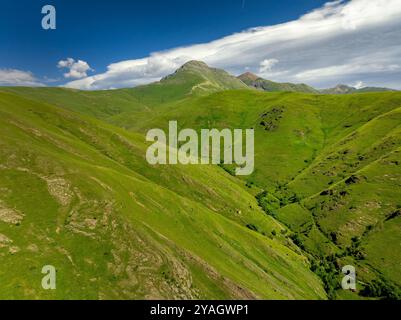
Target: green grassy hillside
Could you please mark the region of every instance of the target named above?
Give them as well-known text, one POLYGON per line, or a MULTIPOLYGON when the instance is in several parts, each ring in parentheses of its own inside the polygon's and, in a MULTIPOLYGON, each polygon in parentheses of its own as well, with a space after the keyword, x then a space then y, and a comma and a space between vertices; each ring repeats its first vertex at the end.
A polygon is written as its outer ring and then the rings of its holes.
POLYGON ((260 210, 255 199, 241 182, 233 178, 219 168, 210 166, 150 167, 144 159, 146 145, 143 136, 122 130, 77 113, 1 91, 0 96, 1 129, 0 152, 0 253, 2 264, 0 268, 1 298, 61 298, 65 299, 86 298, 92 299, 119 298, 244 298, 311 299, 326 297, 319 278, 309 270, 309 261, 283 234, 286 228, 260 210), (57 291, 45 291, 41 289, 41 268, 45 265, 54 265, 57 269, 57 291))
MULTIPOLYGON (((160 107, 154 116, 148 115, 140 122, 131 121, 131 130, 143 132, 150 128, 159 127, 166 129, 169 120, 176 119, 182 128, 255 128, 255 173, 246 179, 249 185, 255 185, 266 190, 270 194, 269 199, 263 199, 266 212, 284 223, 293 231, 299 245, 319 259, 333 254, 337 273, 341 264, 352 263, 360 268, 360 283, 368 283, 374 279, 384 282, 383 287, 401 284, 398 271, 401 261, 400 250, 401 238, 395 234, 396 226, 400 227, 399 219, 401 171, 400 167, 401 93, 377 93, 340 96, 311 95, 287 93, 270 94, 248 91, 227 91, 203 97, 196 97, 160 107), (352 249, 357 243, 358 249, 352 249)), ((111 118, 117 125, 122 118, 130 119, 129 115, 111 118)))
POLYGON ((0 90, 15 93, 26 98, 32 99, 64 108, 103 120, 107 120, 114 117, 121 117, 121 121, 127 121, 128 126, 131 122, 138 122, 123 118, 128 114, 134 118, 154 113, 156 108, 162 105, 182 100, 182 99, 195 96, 203 96, 215 92, 233 89, 249 89, 247 85, 235 77, 230 75, 223 70, 209 67, 204 62, 194 61, 189 61, 180 68, 174 73, 162 79, 158 82, 133 88, 104 91, 82 91, 73 89, 61 88, 4 87, 0 90))
MULTIPOLYGON (((0 282, 15 279, 8 272, 33 261, 32 273, 24 270, 22 278, 9 284, 8 295, 24 296, 30 286, 17 287, 21 280, 28 284, 34 275, 40 277, 32 256, 42 245, 44 259, 64 261, 68 281, 78 281, 77 273, 88 279, 76 292, 90 292, 90 298, 106 297, 301 298, 401 298, 400 251, 401 197, 401 93, 393 92, 334 95, 258 91, 244 88, 243 83, 225 73, 198 62, 191 62, 160 82, 136 88, 109 91, 87 92, 57 88, 2 88, 0 105, 2 115, 1 166, 0 229, 0 247, 9 267, 1 269, 0 282), (240 178, 230 176, 233 167, 193 166, 149 166, 146 161, 144 135, 151 128, 167 129, 169 120, 177 120, 180 128, 255 128, 255 171, 251 176, 240 178), (348 263, 357 267, 358 289, 354 294, 340 289, 341 267, 348 263), (133 264, 134 256, 144 256, 144 264, 133 264), (90 251, 92 264, 87 267, 84 255, 90 251), (33 236, 39 235, 32 247, 28 243, 33 236), (77 263, 85 272, 70 267, 77 263), (120 290, 105 290, 118 284, 120 290), (95 245, 103 238, 102 249, 95 245)), ((41 296, 39 290, 26 297, 41 296)))

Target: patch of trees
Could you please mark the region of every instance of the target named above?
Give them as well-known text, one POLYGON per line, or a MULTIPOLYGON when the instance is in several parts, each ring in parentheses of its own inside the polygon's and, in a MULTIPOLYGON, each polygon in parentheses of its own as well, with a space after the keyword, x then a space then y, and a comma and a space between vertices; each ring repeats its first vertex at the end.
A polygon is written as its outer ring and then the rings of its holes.
POLYGON ((401 216, 401 209, 400 209, 398 210, 397 210, 394 212, 390 214, 386 217, 385 221, 388 221, 395 218, 399 216, 401 216))
POLYGON ((360 246, 361 244, 361 240, 360 238, 355 236, 351 240, 351 245, 345 249, 345 254, 349 256, 353 256, 355 259, 360 260, 364 260, 365 258, 365 254, 362 250, 360 246))
POLYGON ((336 293, 335 295, 336 290, 340 289, 339 273, 340 267, 338 263, 337 264, 337 259, 336 255, 329 255, 328 257, 314 258, 312 259, 310 268, 315 274, 319 276, 323 283, 324 287, 329 299, 335 299, 336 293))
POLYGON ((283 118, 282 114, 284 111, 282 107, 275 107, 269 111, 262 114, 261 116, 262 120, 261 119, 260 124, 265 130, 269 131, 273 131, 278 128, 279 121, 283 118))
POLYGON ((401 289, 389 281, 384 279, 374 279, 363 288, 360 293, 362 296, 367 297, 378 298, 388 300, 401 300, 401 289))
POLYGON ((360 181, 360 180, 357 176, 353 175, 351 176, 347 179, 345 180, 345 184, 350 185, 350 184, 354 184, 360 181))
POLYGON ((256 226, 252 224, 247 224, 246 227, 251 230, 257 232, 258 232, 258 230, 257 226, 256 226))
POLYGON ((305 251, 306 249, 301 239, 299 234, 298 233, 294 233, 289 236, 290 238, 296 246, 297 246, 301 249, 305 251))
POLYGON ((280 206, 280 201, 272 195, 270 194, 266 191, 263 191, 258 194, 255 197, 258 203, 258 204, 266 214, 270 215, 275 216, 275 210, 276 210, 281 207, 280 206))
MULTIPOLYGON (((334 254, 326 257, 319 257, 309 256, 310 264, 310 270, 316 274, 322 280, 324 288, 326 292, 329 299, 335 299, 335 294, 336 290, 340 289, 340 284, 339 277, 340 273, 339 270, 341 269, 339 264, 337 260, 338 256, 334 254)), ((300 248, 306 252, 306 249, 299 234, 295 233, 290 235, 290 237, 294 243, 300 248)))

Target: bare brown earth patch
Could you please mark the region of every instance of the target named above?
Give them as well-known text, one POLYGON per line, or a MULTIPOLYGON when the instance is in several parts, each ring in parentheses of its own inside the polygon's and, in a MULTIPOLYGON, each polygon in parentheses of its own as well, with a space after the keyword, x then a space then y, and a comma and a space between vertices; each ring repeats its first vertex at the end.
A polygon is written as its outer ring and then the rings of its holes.
POLYGON ((15 225, 20 223, 23 219, 24 215, 20 212, 15 209, 12 209, 5 206, 1 200, 0 201, 0 221, 2 221, 6 223, 14 224, 15 225))
POLYGON ((12 241, 12 240, 3 234, 0 233, 0 248, 3 248, 7 246, 14 241, 12 241))
POLYGON ((57 178, 47 178, 46 181, 48 186, 48 190, 51 195, 63 206, 65 206, 69 205, 73 197, 73 193, 70 189, 70 185, 69 182, 64 179, 60 177, 55 177, 57 178))

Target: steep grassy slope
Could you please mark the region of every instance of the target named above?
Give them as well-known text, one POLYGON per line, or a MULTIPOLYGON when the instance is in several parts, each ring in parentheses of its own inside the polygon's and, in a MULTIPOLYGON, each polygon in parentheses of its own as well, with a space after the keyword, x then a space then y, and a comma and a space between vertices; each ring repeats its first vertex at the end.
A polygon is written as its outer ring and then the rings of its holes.
MULTIPOLYGON (((277 92, 272 93, 253 90, 223 90, 237 86, 230 76, 219 81, 220 74, 195 61, 158 83, 132 89, 98 92, 84 92, 59 89, 8 88, 4 90, 37 100, 39 105, 47 101, 60 107, 93 116, 117 126, 128 129, 131 133, 101 124, 108 133, 74 134, 79 140, 140 177, 198 205, 202 208, 242 228, 246 226, 262 235, 273 236, 275 243, 288 245, 290 249, 300 252, 291 242, 295 242, 312 263, 312 269, 323 279, 326 290, 332 298, 355 298, 356 294, 346 294, 339 289, 341 265, 351 264, 357 267, 359 294, 364 296, 400 298, 401 278, 399 271, 401 264, 400 210, 401 158, 401 94, 397 92, 330 95, 277 92), (147 166, 144 157, 143 135, 150 127, 167 129, 169 120, 177 120, 180 128, 255 128, 255 172, 244 181, 222 174, 218 168, 179 167, 171 166, 154 168, 147 166), (259 211, 257 204, 265 210, 266 216, 259 211), (212 87, 206 78, 214 78, 212 87), (275 219, 287 226, 280 226, 275 219)), ((226 165, 225 170, 230 172, 233 168, 226 165)), ((96 128, 101 125, 97 122, 93 122, 96 128)))
POLYGON ((142 111, 150 108, 148 105, 141 103, 141 100, 130 90, 125 89, 109 91, 81 91, 73 89, 48 87, 49 88, 27 87, 1 87, 2 91, 14 93, 32 100, 32 99, 77 112, 94 117, 98 119, 105 119, 126 112, 142 111))
POLYGON ((0 298, 286 298, 324 298, 325 294, 319 280, 309 269, 308 260, 279 232, 286 229, 265 214, 258 208, 256 201, 239 182, 218 168, 209 166, 149 167, 144 158, 146 147, 143 136, 122 130, 73 112, 4 92, 0 92, 1 135, 0 146, 0 254, 2 263, 0 269, 0 298), (41 289, 41 268, 45 265, 54 265, 57 269, 57 291, 45 291, 41 289), (249 229, 245 225, 252 225, 258 232, 249 229))
MULTIPOLYGON (((205 128, 255 128, 255 155, 256 169, 254 173, 248 180, 252 181, 265 188, 273 188, 291 179, 307 166, 304 160, 312 160, 317 152, 323 147, 324 135, 321 129, 320 116, 317 104, 318 96, 286 93, 266 93, 255 91, 243 91, 229 91, 218 93, 203 97, 188 98, 177 103, 160 106, 154 114, 147 113, 139 122, 131 121, 130 129, 134 131, 145 132, 150 128, 160 128, 167 129, 169 120, 177 120, 180 128, 190 127, 198 129, 205 128)), ((120 125, 120 119, 130 119, 129 113, 108 119, 116 125, 120 125)))
POLYGON ((166 128, 169 120, 176 119, 182 128, 255 128, 255 173, 246 180, 269 191, 267 198, 261 198, 265 210, 286 224, 295 232, 295 242, 317 257, 335 256, 337 273, 341 264, 352 263, 360 268, 360 280, 365 284, 374 279, 385 279, 383 286, 400 285, 401 277, 398 271, 401 261, 400 251, 401 239, 396 233, 399 222, 401 171, 400 167, 401 93, 364 94, 340 96, 309 95, 286 93, 265 93, 246 91, 227 91, 203 97, 193 98, 160 107, 157 114, 145 120, 131 123, 131 129, 142 132, 155 127, 166 128), (380 249, 383 245, 387 249, 382 253, 380 249))

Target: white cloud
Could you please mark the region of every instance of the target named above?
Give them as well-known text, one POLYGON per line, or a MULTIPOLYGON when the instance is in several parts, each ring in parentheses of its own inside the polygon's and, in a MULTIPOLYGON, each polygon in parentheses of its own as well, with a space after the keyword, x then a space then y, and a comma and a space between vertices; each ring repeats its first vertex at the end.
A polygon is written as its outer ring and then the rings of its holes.
POLYGON ((378 63, 373 61, 360 64, 356 62, 352 61, 350 63, 308 70, 296 74, 295 77, 300 80, 311 81, 318 78, 322 79, 326 78, 337 78, 342 76, 363 74, 368 71, 370 73, 383 73, 390 72, 401 71, 401 66, 397 64, 384 64, 378 63))
POLYGON ((365 87, 364 83, 362 82, 364 81, 357 81, 356 83, 351 86, 357 89, 361 89, 365 87))
POLYGON ((62 69, 65 68, 69 70, 69 72, 65 73, 64 72, 64 77, 67 78, 79 79, 87 77, 87 72, 90 71, 94 71, 92 70, 87 62, 80 60, 75 61, 73 58, 67 58, 66 60, 62 60, 58 62, 58 68, 62 69))
POLYGON ((106 72, 67 83, 66 86, 83 89, 100 89, 129 87, 154 81, 172 72, 181 65, 189 60, 201 60, 212 66, 223 68, 235 74, 243 73, 247 67, 252 71, 276 81, 284 81, 307 82, 318 87, 331 86, 338 83, 351 83, 361 79, 370 84, 374 81, 377 86, 383 83, 391 83, 401 88, 401 0, 361 0, 343 1, 328 2, 322 7, 304 15, 296 20, 276 25, 254 28, 207 43, 199 44, 153 53, 146 58, 123 61, 109 65, 106 72), (281 63, 272 62, 272 56, 281 63), (261 66, 260 61, 268 61, 261 66))
POLYGON ((261 62, 260 61, 260 66, 259 71, 260 73, 264 73, 270 71, 271 71, 272 67, 278 63, 280 61, 276 59, 266 59, 261 62))
POLYGON ((39 81, 31 72, 14 69, 0 69, 0 85, 5 86, 44 86, 44 84, 39 81))

